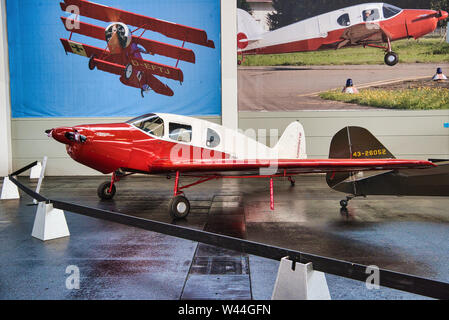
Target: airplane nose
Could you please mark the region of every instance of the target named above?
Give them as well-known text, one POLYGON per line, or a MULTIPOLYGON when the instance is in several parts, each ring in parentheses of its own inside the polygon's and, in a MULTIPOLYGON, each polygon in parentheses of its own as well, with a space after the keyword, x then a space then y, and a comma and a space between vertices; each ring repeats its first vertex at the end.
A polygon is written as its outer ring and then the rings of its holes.
POLYGON ((72 140, 68 139, 67 134, 74 131, 74 128, 68 127, 62 127, 58 128, 44 131, 49 135, 49 136, 54 138, 57 141, 64 144, 72 144, 73 142, 72 140))
POLYGON ((440 15, 439 20, 444 20, 448 18, 448 12, 441 10, 440 9, 440 13, 439 11, 440 15))

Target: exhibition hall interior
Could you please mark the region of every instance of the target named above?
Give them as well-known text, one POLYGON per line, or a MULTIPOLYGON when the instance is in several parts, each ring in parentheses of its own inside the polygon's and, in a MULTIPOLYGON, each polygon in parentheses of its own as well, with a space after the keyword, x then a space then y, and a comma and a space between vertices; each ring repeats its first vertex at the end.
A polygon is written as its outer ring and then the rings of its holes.
POLYGON ((176 314, 209 317, 236 314, 270 316, 272 303, 295 300, 449 300, 449 66, 448 0, 390 0, 386 3, 357 0, 320 1, 258 0, 96 0, 1 0, 0 67, 0 300, 112 300, 185 301, 176 314), (187 301, 218 301, 235 303, 234 308, 212 309, 188 306, 187 301))

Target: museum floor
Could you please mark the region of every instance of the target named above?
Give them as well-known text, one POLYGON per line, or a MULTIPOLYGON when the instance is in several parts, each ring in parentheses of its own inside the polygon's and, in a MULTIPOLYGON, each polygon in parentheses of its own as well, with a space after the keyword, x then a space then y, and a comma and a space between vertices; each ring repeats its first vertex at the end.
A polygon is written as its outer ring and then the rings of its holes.
MULTIPOLYGON (((0 201, 0 299, 270 299, 276 277, 278 262, 251 256, 66 212, 66 217, 72 236, 44 243, 31 236, 36 207, 30 206, 31 200, 27 195, 20 200, 0 201), (79 267, 81 279, 80 290, 66 290, 66 268, 71 265, 79 267)), ((343 195, 328 188, 322 176, 298 176, 295 188, 282 179, 275 182, 276 212, 269 211, 269 181, 258 179, 214 181, 187 190, 186 195, 191 201, 192 211, 187 220, 176 222, 182 225, 316 254, 449 282, 449 198, 411 197, 374 197, 352 200, 348 216, 340 215, 339 202, 343 195)), ((41 193, 51 198, 107 209, 145 218, 172 223, 166 209, 173 187, 173 181, 160 177, 130 177, 117 184, 117 194, 114 202, 99 202, 95 190, 105 177, 50 177, 45 179, 41 193)), ((390 289, 368 290, 363 283, 326 274, 332 299, 421 299, 422 297, 390 289)), ((27 178, 20 178, 29 185, 34 186, 27 178)), ((181 183, 186 184, 191 180, 183 179, 181 183)))

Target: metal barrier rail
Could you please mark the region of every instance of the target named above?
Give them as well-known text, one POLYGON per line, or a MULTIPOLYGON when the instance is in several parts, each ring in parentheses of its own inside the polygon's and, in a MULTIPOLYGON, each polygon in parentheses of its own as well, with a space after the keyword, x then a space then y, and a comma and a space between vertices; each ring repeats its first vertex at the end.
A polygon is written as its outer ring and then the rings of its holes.
MULTIPOLYGON (((21 189, 36 200, 52 203, 55 208, 74 213, 121 224, 167 235, 210 245, 279 261, 284 257, 288 257, 292 261, 303 264, 312 263, 315 270, 351 279, 365 282, 368 276, 366 272, 367 266, 329 258, 310 254, 288 249, 231 237, 151 220, 144 219, 115 212, 68 203, 66 202, 48 199, 32 191, 12 177, 29 169, 33 166, 30 165, 10 175, 10 179, 21 189)), ((379 269, 379 285, 437 299, 449 299, 449 283, 442 282, 383 269, 379 269)))

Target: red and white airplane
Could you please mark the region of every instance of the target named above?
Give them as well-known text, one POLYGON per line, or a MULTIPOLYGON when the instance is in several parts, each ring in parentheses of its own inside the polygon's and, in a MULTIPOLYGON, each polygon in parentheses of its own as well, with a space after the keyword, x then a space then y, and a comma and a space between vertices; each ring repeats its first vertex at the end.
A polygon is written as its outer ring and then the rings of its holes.
MULTIPOLYGON (((386 51, 385 64, 392 66, 398 63, 399 59, 397 54, 392 51, 391 41, 409 38, 417 39, 436 30, 438 21, 446 19, 449 14, 445 11, 403 9, 384 3, 365 3, 330 12, 289 25, 267 33, 246 11, 238 9, 238 52, 243 56, 253 54, 272 54, 335 49, 353 46, 365 46, 380 48, 386 51)), ((239 60, 239 65, 243 61, 239 60)))
POLYGON ((195 63, 195 54, 191 49, 185 48, 185 43, 190 43, 211 48, 215 48, 214 42, 208 38, 206 31, 178 24, 133 13, 83 0, 65 0, 60 4, 63 11, 72 13, 72 18, 61 17, 62 22, 70 34, 69 39, 60 39, 66 53, 72 53, 89 58, 89 69, 96 69, 120 76, 120 80, 124 85, 140 89, 143 98, 145 92, 152 90, 156 93, 173 97, 174 93, 170 87, 156 77, 161 77, 178 81, 182 83, 184 79, 184 74, 178 66, 180 61, 195 63), (100 40, 105 40, 107 44, 106 48, 99 48, 72 40, 73 33, 94 38, 100 40), (142 36, 148 31, 152 31, 182 42, 182 46, 173 45, 145 38, 142 36), (142 54, 159 55, 176 59, 176 64, 171 66, 143 59, 142 54), (110 23, 106 28, 78 21, 79 15, 110 23), (131 31, 129 25, 137 28, 131 31))
POLYGON ((184 189, 212 180, 230 178, 270 178, 270 197, 271 209, 274 210, 273 178, 286 178, 294 185, 293 175, 309 173, 342 172, 412 168, 426 168, 434 166, 431 162, 418 160, 385 159, 373 159, 381 156, 386 149, 379 143, 371 143, 367 146, 363 144, 362 137, 352 137, 352 146, 340 144, 339 148, 351 148, 355 155, 352 159, 307 159, 305 135, 302 125, 298 122, 290 123, 276 145, 271 148, 237 131, 231 130, 217 124, 195 118, 169 114, 149 114, 129 120, 125 123, 86 125, 71 127, 62 127, 45 131, 49 136, 66 145, 68 154, 76 161, 105 174, 113 173, 111 180, 100 185, 97 192, 101 199, 112 199, 116 192, 115 184, 122 178, 133 173, 175 175, 174 196, 169 205, 169 211, 173 218, 184 218, 190 213, 190 203, 183 193, 184 189), (181 176, 197 178, 197 181, 184 186, 179 185, 181 176))

